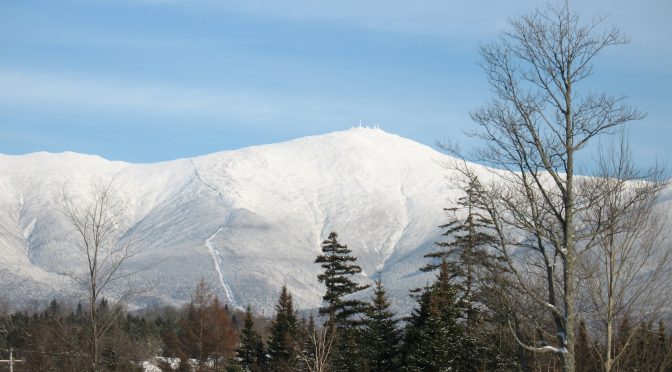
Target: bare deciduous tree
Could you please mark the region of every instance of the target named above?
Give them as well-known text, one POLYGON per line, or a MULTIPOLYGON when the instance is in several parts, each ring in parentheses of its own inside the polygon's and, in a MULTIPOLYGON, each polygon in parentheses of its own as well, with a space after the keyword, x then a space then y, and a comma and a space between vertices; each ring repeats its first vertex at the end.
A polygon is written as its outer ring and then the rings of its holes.
POLYGON ((327 372, 329 369, 331 353, 331 349, 335 338, 335 332, 324 329, 320 330, 316 328, 306 332, 309 339, 309 347, 313 348, 308 352, 303 351, 298 355, 310 372, 327 372))
POLYGON ((116 298, 107 311, 99 311, 99 304, 106 290, 123 279, 127 279, 136 272, 126 270, 125 264, 137 253, 137 249, 127 240, 122 239, 123 234, 122 227, 126 210, 124 202, 115 193, 111 184, 97 180, 92 182, 92 192, 81 200, 76 200, 64 190, 62 212, 70 221, 74 229, 76 237, 74 244, 77 254, 85 263, 84 269, 67 274, 87 292, 88 306, 90 347, 89 354, 92 371, 99 371, 100 344, 114 323, 119 312, 121 303, 138 290, 126 287, 121 293, 116 293, 116 298))
POLYGON ((511 29, 496 42, 481 45, 482 65, 495 96, 489 104, 470 114, 480 129, 472 134, 483 141, 484 145, 472 159, 497 169, 492 171, 477 170, 463 163, 456 168, 468 177, 465 183, 476 182, 483 186, 482 206, 494 223, 497 240, 495 246, 505 259, 517 289, 509 291, 525 298, 520 301, 537 306, 534 310, 527 304, 514 318, 518 321, 530 321, 534 340, 513 332, 520 346, 531 352, 552 353, 560 358, 563 371, 574 371, 574 354, 577 286, 579 278, 579 252, 603 232, 602 226, 588 225, 583 215, 597 203, 593 193, 584 194, 577 182, 577 153, 599 136, 611 134, 626 123, 644 117, 639 111, 626 105, 623 97, 604 93, 582 92, 576 85, 592 75, 594 58, 607 47, 628 42, 616 27, 600 31, 600 21, 584 24, 566 3, 559 7, 550 7, 510 21, 511 29), (531 318, 524 311, 542 311, 547 319, 531 318))
POLYGON ((597 177, 583 179, 580 183, 581 192, 592 199, 591 206, 581 214, 584 226, 595 232, 580 253, 579 262, 583 295, 587 296, 586 318, 597 321, 595 327, 600 344, 597 352, 605 372, 609 372, 626 353, 637 330, 618 329, 620 342, 617 349, 614 340, 618 325, 626 318, 637 324, 653 321, 666 306, 670 305, 671 267, 672 254, 666 245, 664 230, 668 222, 661 210, 655 207, 658 194, 666 183, 659 180, 660 171, 656 169, 643 172, 633 165, 625 145, 622 141, 620 147, 610 149, 599 158, 597 177))

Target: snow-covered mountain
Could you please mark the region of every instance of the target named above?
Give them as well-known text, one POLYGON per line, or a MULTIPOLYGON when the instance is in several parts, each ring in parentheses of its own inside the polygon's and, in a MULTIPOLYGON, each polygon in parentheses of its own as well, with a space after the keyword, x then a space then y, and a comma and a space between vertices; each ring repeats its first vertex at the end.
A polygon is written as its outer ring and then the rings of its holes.
POLYGON ((76 198, 89 194, 92 178, 111 180, 119 195, 129 206, 124 236, 142 251, 128 264, 142 269, 137 278, 150 284, 152 290, 135 298, 136 303, 181 303, 189 300, 189 295, 201 276, 209 281, 220 299, 237 306, 251 305, 259 311, 271 312, 281 286, 286 283, 300 309, 320 306, 323 289, 316 279, 320 267, 312 262, 320 251, 320 244, 332 230, 338 232, 340 240, 352 249, 364 271, 360 281, 371 282, 380 270, 396 309, 408 310, 412 304, 407 290, 424 285, 431 278, 417 269, 426 262, 422 257, 439 238, 441 231, 437 226, 446 222, 443 208, 451 204, 457 195, 448 186, 449 173, 442 165, 446 156, 428 147, 378 129, 358 128, 320 136, 308 137, 281 143, 153 164, 133 164, 73 153, 36 153, 19 156, 0 155, 0 291, 16 303, 26 299, 48 300, 53 297, 72 295, 72 283, 60 273, 74 270, 79 260, 69 242, 73 237, 69 223, 61 211, 64 188, 76 198))

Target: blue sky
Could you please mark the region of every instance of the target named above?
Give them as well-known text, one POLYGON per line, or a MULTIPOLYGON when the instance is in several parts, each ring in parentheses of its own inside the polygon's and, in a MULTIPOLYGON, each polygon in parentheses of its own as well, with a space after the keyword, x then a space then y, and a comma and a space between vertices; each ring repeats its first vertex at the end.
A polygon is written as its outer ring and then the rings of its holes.
MULTIPOLYGON (((487 102, 491 94, 478 64, 477 42, 495 40, 509 18, 545 4, 538 1, 486 1, 452 2, 443 0, 333 1, 299 0, 285 1, 231 0, 68 0, 56 1, 8 0, 0 1, 0 153, 17 154, 38 151, 73 151, 99 155, 109 159, 142 162, 169 160, 350 128, 360 122, 431 145, 446 138, 460 141, 466 148, 473 144, 461 132, 474 128, 467 112, 487 102)), ((672 160, 672 90, 672 3, 668 0, 598 0, 571 4, 586 19, 608 14, 606 24, 617 24, 632 40, 630 44, 608 50, 596 60, 596 72, 587 88, 626 94, 648 117, 630 128, 631 147, 636 159, 647 162, 672 160)))

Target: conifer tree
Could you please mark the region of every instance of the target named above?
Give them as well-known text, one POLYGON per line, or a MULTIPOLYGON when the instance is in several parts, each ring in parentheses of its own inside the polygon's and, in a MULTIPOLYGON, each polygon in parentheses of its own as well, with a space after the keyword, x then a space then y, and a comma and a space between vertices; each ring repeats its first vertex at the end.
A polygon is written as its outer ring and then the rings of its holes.
POLYGON ((439 274, 435 282, 426 288, 418 299, 419 308, 415 309, 408 321, 405 340, 403 360, 406 371, 455 371, 460 370, 460 353, 463 347, 464 331, 458 320, 463 309, 459 302, 457 286, 451 283, 448 262, 444 259, 439 268, 439 274))
POLYGON ((322 243, 321 247, 323 254, 318 256, 314 262, 321 264, 324 272, 318 275, 318 280, 326 285, 326 292, 323 298, 326 305, 319 309, 320 315, 328 315, 327 332, 333 332, 330 337, 334 337, 334 353, 332 357, 332 369, 339 371, 362 371, 364 359, 359 343, 362 339, 358 328, 361 324, 361 317, 368 305, 362 301, 346 297, 369 287, 366 285, 361 285, 353 281, 352 276, 362 272, 362 268, 355 264, 357 258, 351 255, 351 250, 345 245, 340 244, 337 239, 337 234, 333 231, 326 240, 322 243))
POLYGON ((456 302, 460 304, 461 312, 458 317, 464 320, 463 329, 463 343, 470 345, 464 348, 460 358, 463 370, 471 370, 486 369, 490 371, 510 369, 516 362, 511 353, 493 343, 502 339, 501 320, 507 318, 501 305, 501 293, 498 289, 506 288, 506 270, 502 257, 496 254, 492 247, 494 241, 492 220, 488 218, 480 207, 483 203, 481 199, 483 191, 477 182, 470 182, 465 189, 465 195, 458 199, 456 207, 444 210, 453 216, 451 221, 438 227, 446 230, 442 235, 445 240, 435 243, 439 250, 424 255, 432 260, 420 270, 428 272, 446 266, 448 280, 454 285, 457 292, 456 302), (460 217, 459 213, 465 213, 464 217, 460 217))
POLYGON ((616 370, 620 367, 627 364, 627 363, 636 353, 629 345, 634 341, 635 331, 630 319, 626 314, 620 322, 615 338, 615 342, 614 355, 616 356, 614 365, 616 370), (618 354, 622 354, 619 361, 618 354))
POLYGON ((397 357, 399 345, 401 338, 401 332, 397 327, 398 320, 394 319, 394 315, 390 310, 390 302, 386 294, 382 281, 379 276, 375 283, 374 295, 364 320, 363 340, 368 362, 368 367, 373 371, 393 371, 398 363, 397 357))
POLYGON ((281 292, 278 303, 276 306, 277 315, 270 328, 271 335, 268 349, 270 369, 274 371, 291 371, 295 370, 298 360, 298 353, 297 336, 298 330, 297 317, 293 307, 293 302, 292 297, 286 286, 283 286, 281 292))
POLYGON ((477 315, 477 311, 474 304, 478 302, 483 303, 483 299, 479 297, 478 291, 480 286, 485 279, 490 277, 487 273, 492 271, 499 272, 505 271, 501 257, 496 256, 489 248, 495 240, 492 234, 493 223, 478 207, 482 190, 477 183, 471 181, 465 190, 466 195, 458 199, 456 207, 443 209, 453 216, 450 222, 438 227, 446 230, 442 235, 446 240, 435 243, 440 250, 424 255, 428 258, 434 259, 420 270, 425 271, 432 271, 438 269, 441 262, 445 259, 450 270, 452 276, 457 278, 461 288, 461 295, 468 307, 465 316, 468 322, 472 322, 477 315), (464 219, 457 218, 457 214, 462 211, 466 212, 464 219))
POLYGON ((598 364, 593 351, 593 346, 590 340, 585 321, 581 320, 579 324, 579 328, 577 341, 575 345, 575 352, 576 358, 575 360, 577 372, 590 372, 599 371, 598 364))
POLYGON ((364 289, 368 288, 368 285, 360 285, 352 280, 351 277, 356 274, 361 273, 361 267, 353 263, 358 259, 350 255, 351 251, 346 245, 341 245, 337 240, 337 233, 332 232, 327 239, 323 242, 321 247, 323 254, 318 256, 314 263, 320 263, 325 272, 318 275, 319 282, 324 283, 326 287, 326 292, 323 298, 327 305, 319 309, 320 315, 328 315, 330 323, 334 323, 339 327, 345 327, 353 320, 353 316, 360 313, 366 308, 366 304, 362 301, 350 299, 344 299, 344 297, 364 289))
POLYGON ((238 355, 240 365, 242 366, 244 370, 253 372, 258 371, 262 371, 264 366, 264 346, 260 336, 254 329, 254 323, 250 305, 248 305, 245 315, 244 324, 240 334, 239 346, 236 351, 238 355))

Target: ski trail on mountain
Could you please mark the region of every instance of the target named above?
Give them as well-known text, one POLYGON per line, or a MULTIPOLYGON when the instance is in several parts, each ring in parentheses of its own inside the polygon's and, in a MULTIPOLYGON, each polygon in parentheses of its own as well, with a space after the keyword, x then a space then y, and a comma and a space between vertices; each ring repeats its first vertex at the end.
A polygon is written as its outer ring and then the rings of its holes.
POLYGON ((205 245, 207 248, 213 260, 214 265, 218 275, 220 283, 224 291, 227 298, 228 302, 236 306, 238 305, 233 296, 230 288, 224 279, 223 273, 221 269, 221 263, 218 255, 212 242, 215 237, 223 230, 224 226, 220 226, 218 230, 205 241, 205 245))
MULTIPOLYGON (((220 226, 217 231, 213 234, 205 241, 205 245, 211 256, 221 285, 227 298, 228 302, 237 307, 238 307, 237 302, 234 297, 232 289, 225 280, 222 270, 222 263, 219 255, 213 243, 214 238, 224 229, 224 226, 220 226)), ((194 174, 197 180, 206 187, 217 194, 217 199, 223 207, 227 207, 228 205, 222 194, 218 189, 207 182, 203 179, 194 160, 190 159, 192 165, 194 170, 194 174)))
POLYGON ((30 236, 34 230, 37 219, 33 218, 26 228, 23 230, 23 234, 25 241, 26 246, 25 251, 26 249, 26 254, 30 259, 30 253, 31 255, 30 248, 30 236))
POLYGON ((17 221, 18 225, 22 228, 22 231, 25 243, 25 253, 30 262, 32 262, 31 257, 30 236, 33 232, 38 218, 33 218, 29 224, 25 227, 21 227, 21 221, 23 217, 24 213, 24 209, 25 203, 24 195, 22 191, 20 191, 19 200, 19 208, 17 221))

